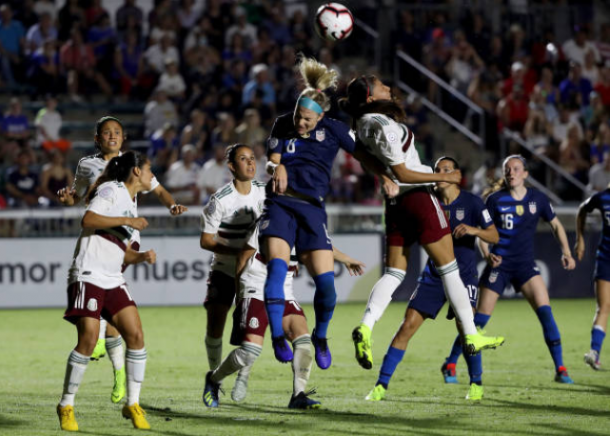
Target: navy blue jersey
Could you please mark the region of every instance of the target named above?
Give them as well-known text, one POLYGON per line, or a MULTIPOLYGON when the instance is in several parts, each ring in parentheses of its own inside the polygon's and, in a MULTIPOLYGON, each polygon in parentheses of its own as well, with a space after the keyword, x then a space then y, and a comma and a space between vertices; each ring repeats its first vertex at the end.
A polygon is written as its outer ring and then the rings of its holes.
POLYGON ((281 153, 281 162, 286 168, 288 176, 288 186, 296 192, 310 197, 322 203, 329 190, 333 162, 340 148, 352 154, 356 146, 354 136, 347 125, 339 121, 324 117, 309 134, 307 138, 300 137, 294 128, 293 113, 288 113, 277 118, 267 141, 268 154, 281 153))
POLYGON ((596 209, 600 210, 602 216, 603 226, 600 240, 597 251, 597 258, 601 260, 610 260, 610 189, 605 190, 595 194, 585 201, 584 206, 585 211, 589 213, 596 209))
MULTIPOLYGON (((457 198, 451 203, 447 205, 440 202, 450 224, 452 230, 461 224, 465 224, 474 227, 478 227, 485 229, 493 224, 491 216, 480 197, 468 192, 461 191, 457 198)), ((461 274, 465 276, 477 275, 477 266, 476 251, 475 247, 476 237, 470 235, 466 235, 457 239, 453 238, 454 252, 459 268, 461 274)), ((429 260, 422 275, 428 273, 438 277, 439 275, 431 259, 429 260)))
POLYGON ((517 200, 512 197, 507 189, 503 189, 494 193, 488 197, 486 205, 498 230, 500 238, 499 242, 492 247, 491 252, 502 257, 502 263, 511 262, 526 262, 534 259, 534 237, 539 218, 549 222, 555 218, 555 213, 547 196, 535 188, 528 187, 527 192, 522 200, 517 200))

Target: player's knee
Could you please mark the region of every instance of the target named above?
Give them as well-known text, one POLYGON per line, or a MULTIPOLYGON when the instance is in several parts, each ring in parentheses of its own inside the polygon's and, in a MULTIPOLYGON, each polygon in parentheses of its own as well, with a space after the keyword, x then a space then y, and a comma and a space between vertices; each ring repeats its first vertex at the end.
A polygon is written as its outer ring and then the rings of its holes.
POLYGON ((142 328, 137 328, 132 331, 128 332, 123 337, 125 341, 127 348, 132 349, 140 349, 144 348, 144 336, 142 328))
POLYGON ((77 351, 82 354, 87 356, 91 356, 96 345, 98 340, 99 335, 92 332, 87 331, 79 335, 77 347, 77 351))
POLYGON ((607 315, 610 314, 610 301, 605 301, 598 304, 598 308, 597 310, 599 314, 607 315))

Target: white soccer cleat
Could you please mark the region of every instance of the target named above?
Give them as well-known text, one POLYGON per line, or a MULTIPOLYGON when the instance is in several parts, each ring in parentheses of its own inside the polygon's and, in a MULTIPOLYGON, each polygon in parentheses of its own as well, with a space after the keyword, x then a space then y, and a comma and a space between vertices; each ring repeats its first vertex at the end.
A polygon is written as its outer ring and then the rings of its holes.
POLYGON ((592 369, 596 370, 600 370, 601 368, 601 364, 599 361, 599 355, 597 351, 595 350, 590 350, 589 352, 584 355, 584 359, 585 363, 589 365, 592 369))

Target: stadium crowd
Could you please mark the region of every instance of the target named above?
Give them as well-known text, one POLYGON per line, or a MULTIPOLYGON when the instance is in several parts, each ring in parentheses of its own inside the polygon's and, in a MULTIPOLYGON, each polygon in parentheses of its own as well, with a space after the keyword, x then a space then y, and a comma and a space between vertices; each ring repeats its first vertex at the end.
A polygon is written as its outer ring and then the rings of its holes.
MULTIPOLYGON (((71 180, 72 174, 66 159, 71 143, 62 137, 62 117, 57 102, 80 106, 101 99, 110 103, 142 102, 142 124, 128 139, 144 141, 155 173, 170 191, 186 204, 201 204, 231 177, 222 162, 224 147, 238 141, 253 145, 259 165, 259 179, 264 180, 265 140, 276 115, 292 110, 299 87, 293 67, 299 51, 343 72, 337 94, 343 94, 345 84, 356 74, 354 68, 341 65, 338 53, 353 52, 359 41, 353 37, 336 46, 325 44, 314 35, 306 7, 287 10, 285 2, 268 0, 253 2, 210 0, 205 2, 158 0, 147 15, 135 0, 125 0, 112 18, 100 0, 69 0, 59 8, 53 0, 6 2, 0 8, 0 89, 12 96, 2 115, 0 157, 3 172, 0 187, 0 207, 54 206, 56 187, 71 180), (35 116, 21 109, 25 99, 45 102, 35 116)), ((552 27, 541 27, 527 33, 521 16, 507 6, 497 25, 482 11, 465 8, 457 15, 441 8, 425 10, 425 19, 418 19, 410 9, 402 9, 389 35, 391 48, 403 49, 486 110, 486 145, 493 162, 500 154, 499 139, 502 128, 516 131, 535 148, 536 153, 548 156, 594 191, 610 183, 610 128, 607 110, 610 104, 610 23, 595 29, 591 19, 573 24, 573 35, 564 41, 557 40, 552 27)), ((374 181, 351 156, 340 154, 335 165, 329 202, 379 204, 374 181)), ((435 141, 428 114, 417 95, 405 99, 405 110, 425 160, 432 161, 435 141)), ((557 177, 555 189, 565 200, 581 200, 582 193, 557 177)), ((354 6, 353 13, 375 27, 377 10, 364 1, 361 11, 354 6)), ((434 102, 439 90, 427 82, 416 88, 434 102)), ((532 173, 537 176, 545 169, 533 159, 532 173)), ((456 116, 450 101, 443 101, 443 108, 456 116)), ((334 108, 330 115, 346 120, 346 115, 334 108)))

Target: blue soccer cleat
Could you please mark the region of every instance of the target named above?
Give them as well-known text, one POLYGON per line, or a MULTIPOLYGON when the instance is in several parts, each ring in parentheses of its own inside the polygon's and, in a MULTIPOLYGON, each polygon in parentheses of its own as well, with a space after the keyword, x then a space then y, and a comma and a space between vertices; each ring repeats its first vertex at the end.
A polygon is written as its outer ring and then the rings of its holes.
POLYGON ((444 363, 441 368, 442 376, 443 374, 444 382, 447 384, 457 384, 456 365, 451 363, 444 363))
POLYGON ((301 392, 297 395, 293 395, 289 403, 288 408, 293 409, 300 409, 304 410, 313 409, 317 409, 321 408, 321 403, 312 399, 307 396, 316 392, 311 391, 307 393, 301 392))
POLYGON ((202 397, 203 402, 206 407, 213 408, 217 408, 219 405, 219 394, 220 384, 212 381, 211 378, 213 371, 209 371, 206 375, 205 381, 205 385, 202 397))
POLYGON ((276 338, 272 338, 272 343, 276 360, 282 363, 292 362, 293 358, 293 353, 287 341, 284 336, 281 336, 276 338))
POLYGON ((321 338, 316 336, 316 332, 314 328, 311 336, 311 340, 313 344, 315 351, 315 357, 316 363, 320 369, 324 370, 329 368, 332 362, 332 357, 330 351, 328 347, 328 343, 327 338, 321 338))
POLYGON ((563 366, 561 366, 557 371, 554 380, 559 383, 566 384, 574 384, 574 382, 568 374, 568 373, 567 369, 563 366))

